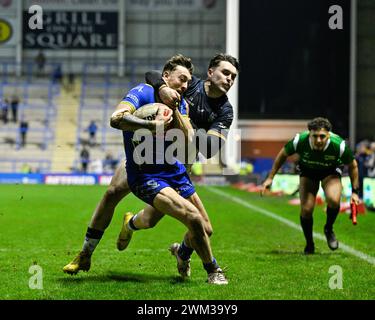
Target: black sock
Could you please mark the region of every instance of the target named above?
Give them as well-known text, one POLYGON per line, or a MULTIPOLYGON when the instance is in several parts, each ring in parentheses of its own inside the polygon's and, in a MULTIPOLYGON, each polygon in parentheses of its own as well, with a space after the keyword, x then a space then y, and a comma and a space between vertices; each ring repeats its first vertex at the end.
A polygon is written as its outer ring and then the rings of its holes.
POLYGON ((203 264, 204 268, 207 272, 207 273, 211 273, 216 271, 219 267, 219 265, 218 265, 216 260, 213 256, 212 260, 213 261, 209 263, 205 263, 203 264))
POLYGON ((313 218, 307 218, 300 216, 300 220, 303 231, 306 241, 307 244, 309 245, 313 244, 313 218))
POLYGON ((326 229, 330 231, 332 231, 333 227, 333 225, 338 215, 339 211, 340 208, 332 208, 327 206, 327 211, 326 209, 327 217, 325 228, 326 229))
POLYGON ((88 227, 87 230, 86 234, 86 238, 95 239, 101 239, 104 233, 104 231, 99 230, 88 227))

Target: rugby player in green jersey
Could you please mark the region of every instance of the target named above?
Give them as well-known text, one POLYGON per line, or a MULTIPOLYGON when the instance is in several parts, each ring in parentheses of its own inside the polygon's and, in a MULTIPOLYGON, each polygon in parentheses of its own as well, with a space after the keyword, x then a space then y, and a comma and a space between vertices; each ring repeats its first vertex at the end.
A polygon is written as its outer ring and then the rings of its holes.
POLYGON ((331 132, 332 126, 328 119, 319 117, 312 120, 308 123, 308 131, 299 133, 282 148, 276 157, 271 170, 267 178, 263 183, 261 194, 263 195, 266 189, 270 188, 274 177, 288 157, 294 154, 299 155, 298 166, 300 177, 299 191, 301 204, 300 219, 302 228, 306 241, 305 254, 313 254, 315 250, 313 238, 313 212, 317 193, 319 189, 320 182, 326 198, 327 206, 327 218, 324 230, 328 245, 331 250, 336 250, 339 245, 337 240, 333 231, 333 225, 339 212, 342 187, 341 180, 342 170, 344 165, 348 165, 349 172, 352 188, 351 202, 359 204, 359 190, 358 167, 352 152, 341 137, 331 132))

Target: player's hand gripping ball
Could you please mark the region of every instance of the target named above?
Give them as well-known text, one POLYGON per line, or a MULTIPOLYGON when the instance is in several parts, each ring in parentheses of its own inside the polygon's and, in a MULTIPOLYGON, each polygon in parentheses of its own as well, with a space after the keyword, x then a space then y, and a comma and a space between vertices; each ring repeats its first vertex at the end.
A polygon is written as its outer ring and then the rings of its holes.
POLYGON ((133 115, 141 119, 153 121, 151 120, 162 121, 165 123, 165 129, 168 129, 171 124, 173 119, 172 114, 173 116, 173 111, 167 106, 163 104, 159 103, 151 103, 143 106, 136 110, 133 115))

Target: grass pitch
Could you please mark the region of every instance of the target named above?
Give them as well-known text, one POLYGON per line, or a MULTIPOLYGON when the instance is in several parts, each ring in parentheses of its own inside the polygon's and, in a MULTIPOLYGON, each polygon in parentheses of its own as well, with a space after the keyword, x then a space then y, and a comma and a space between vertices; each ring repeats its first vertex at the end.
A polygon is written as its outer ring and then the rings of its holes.
MULTIPOLYGON (((336 235, 340 242, 364 253, 373 260, 365 261, 341 249, 331 252, 324 241, 315 239, 316 255, 303 256, 304 240, 302 231, 294 229, 284 223, 241 204, 239 200, 273 213, 299 225, 299 207, 289 205, 286 197, 263 197, 227 187, 214 188, 237 200, 233 201, 212 191, 211 187, 198 187, 197 190, 210 216, 214 230, 211 243, 215 256, 222 267, 228 267, 227 276, 230 284, 226 286, 214 286, 206 284, 206 274, 196 253, 192 257, 192 278, 182 282, 177 274, 175 258, 166 250, 172 242, 181 242, 186 228, 175 220, 167 216, 153 229, 136 232, 127 250, 120 252, 116 250, 116 239, 121 226, 122 214, 128 210, 137 211, 143 207, 143 203, 132 195, 123 200, 117 208, 111 224, 106 231, 93 256, 91 270, 87 273, 80 272, 76 277, 62 273, 63 266, 72 260, 81 247, 92 212, 105 190, 103 186, 88 186, 0 185, 0 299, 74 299, 169 300, 184 299, 188 300, 205 299, 211 300, 290 299, 375 299, 375 267, 373 263, 375 255, 375 214, 370 212, 360 217, 358 225, 352 226, 346 214, 340 214, 335 225, 336 235), (29 285, 31 274, 28 269, 35 264, 42 267, 43 289, 30 289, 29 285), (330 283, 339 284, 338 274, 328 272, 333 265, 342 269, 342 289, 330 289, 330 283)), ((316 207, 314 217, 314 231, 322 234, 325 221, 324 207, 316 207)))

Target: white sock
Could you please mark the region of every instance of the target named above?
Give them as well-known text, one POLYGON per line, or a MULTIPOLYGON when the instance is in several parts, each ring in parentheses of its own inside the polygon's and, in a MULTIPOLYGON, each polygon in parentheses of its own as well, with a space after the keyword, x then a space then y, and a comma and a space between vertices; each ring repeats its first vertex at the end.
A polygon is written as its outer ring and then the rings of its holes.
POLYGON ((89 254, 90 256, 93 253, 100 240, 101 239, 96 239, 88 238, 86 237, 84 241, 84 242, 83 246, 82 251, 89 254))
POLYGON ((127 228, 133 231, 135 231, 140 230, 134 226, 134 222, 138 214, 135 215, 131 218, 127 224, 127 228), (130 226, 132 225, 135 227, 130 226))

